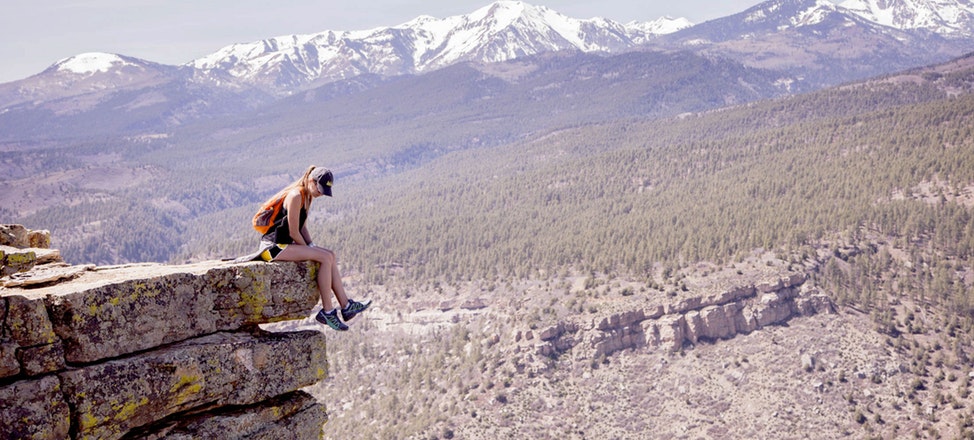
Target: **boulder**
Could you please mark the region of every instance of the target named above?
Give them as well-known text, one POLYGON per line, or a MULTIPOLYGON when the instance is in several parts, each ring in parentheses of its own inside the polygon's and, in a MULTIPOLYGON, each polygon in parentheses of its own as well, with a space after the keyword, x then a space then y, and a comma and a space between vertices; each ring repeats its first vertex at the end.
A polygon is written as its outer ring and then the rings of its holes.
POLYGON ((827 295, 817 292, 815 292, 808 295, 803 295, 796 299, 795 303, 798 313, 807 316, 820 313, 835 313, 835 308, 833 303, 827 295))
POLYGON ((738 305, 739 310, 734 313, 734 325, 737 332, 745 334, 753 332, 759 328, 756 315, 753 308, 748 306, 738 305))
POLYGON ((627 312, 613 314, 604 318, 596 325, 599 330, 617 330, 627 328, 646 319, 645 312, 641 309, 627 312))
POLYGON ((699 296, 692 296, 694 297, 685 298, 673 303, 666 305, 665 310, 665 314, 677 314, 700 308, 704 299, 699 296))
POLYGON ((651 306, 646 308, 643 312, 646 319, 656 319, 662 316, 665 311, 665 307, 661 305, 651 306))
POLYGON ((560 336, 564 331, 564 324, 560 323, 545 329, 541 331, 539 336, 542 341, 549 341, 554 339, 560 336))
POLYGON ((0 224, 0 246, 7 246, 17 248, 21 248, 30 247, 29 236, 29 230, 22 225, 10 224, 0 224))
POLYGON ((785 287, 785 280, 779 279, 771 281, 766 281, 758 283, 755 287, 758 293, 762 293, 764 294, 778 291, 785 287))
POLYGON ((50 248, 51 242, 51 236, 49 230, 29 230, 27 238, 27 247, 36 248, 41 248, 46 249, 50 248))
POLYGON ((58 250, 50 250, 50 233, 46 231, 32 231, 21 225, 0 225, 0 278, 29 271, 37 265, 62 261, 58 250))
POLYGON ((810 372, 814 370, 815 366, 815 362, 813 357, 810 354, 806 353, 800 356, 800 365, 802 370, 806 372, 810 372))

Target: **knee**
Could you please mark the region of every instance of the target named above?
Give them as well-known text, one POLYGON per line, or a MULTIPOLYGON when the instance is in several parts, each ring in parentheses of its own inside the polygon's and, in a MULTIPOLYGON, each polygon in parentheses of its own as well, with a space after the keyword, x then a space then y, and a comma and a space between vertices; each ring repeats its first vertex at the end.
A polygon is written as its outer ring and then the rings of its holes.
POLYGON ((325 249, 321 249, 319 255, 318 261, 323 265, 329 265, 329 266, 337 264, 337 258, 334 252, 325 249))

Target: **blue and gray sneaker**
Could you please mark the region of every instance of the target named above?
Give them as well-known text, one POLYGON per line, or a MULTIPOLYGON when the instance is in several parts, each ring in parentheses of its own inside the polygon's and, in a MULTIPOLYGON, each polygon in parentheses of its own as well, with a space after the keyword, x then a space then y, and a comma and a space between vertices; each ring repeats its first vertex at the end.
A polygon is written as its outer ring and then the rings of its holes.
POLYGON ((358 314, 368 309, 371 304, 371 300, 367 301, 363 303, 359 302, 349 299, 347 304, 341 311, 342 319, 347 322, 354 318, 358 314))
POLYGON ((326 312, 322 309, 317 314, 315 318, 319 323, 327 325, 335 330, 342 331, 348 330, 350 328, 341 321, 338 316, 338 310, 334 309, 330 312, 326 312))

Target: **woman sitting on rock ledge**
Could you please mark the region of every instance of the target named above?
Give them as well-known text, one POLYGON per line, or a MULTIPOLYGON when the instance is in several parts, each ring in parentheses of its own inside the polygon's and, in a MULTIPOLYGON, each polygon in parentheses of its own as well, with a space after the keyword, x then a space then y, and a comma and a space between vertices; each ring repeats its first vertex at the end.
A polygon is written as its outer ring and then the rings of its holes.
POLYGON ((316 261, 321 265, 317 275, 317 283, 323 309, 316 315, 316 320, 336 330, 348 330, 347 322, 370 306, 371 301, 359 302, 348 299, 342 283, 337 263, 337 257, 333 251, 314 245, 306 227, 307 214, 313 200, 321 195, 332 196, 333 175, 330 170, 311 165, 301 178, 286 187, 269 199, 265 205, 283 198, 283 206, 273 220, 273 226, 261 237, 259 258, 265 261, 316 261), (332 306, 331 295, 332 291, 342 307, 340 311, 332 306), (299 215, 288 215, 295 212, 299 215))

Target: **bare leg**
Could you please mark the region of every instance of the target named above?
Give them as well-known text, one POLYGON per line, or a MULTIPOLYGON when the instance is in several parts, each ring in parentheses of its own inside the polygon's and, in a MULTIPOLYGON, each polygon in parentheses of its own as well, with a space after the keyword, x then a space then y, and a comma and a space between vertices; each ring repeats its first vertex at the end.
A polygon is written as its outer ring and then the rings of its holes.
POLYGON ((320 264, 316 280, 323 309, 327 311, 333 309, 331 297, 333 292, 341 307, 345 307, 348 302, 341 279, 337 264, 337 259, 333 251, 321 248, 290 244, 277 256, 276 261, 316 261, 320 264))
POLYGON ((337 258, 332 251, 328 250, 328 252, 332 254, 332 259, 333 263, 331 266, 332 273, 331 280, 332 289, 340 304, 344 307, 348 305, 348 298, 345 292, 337 264, 337 258))

